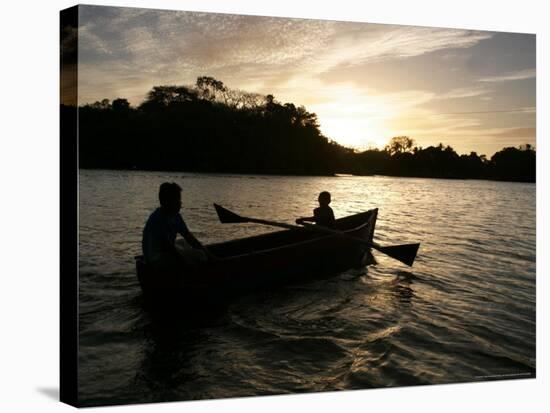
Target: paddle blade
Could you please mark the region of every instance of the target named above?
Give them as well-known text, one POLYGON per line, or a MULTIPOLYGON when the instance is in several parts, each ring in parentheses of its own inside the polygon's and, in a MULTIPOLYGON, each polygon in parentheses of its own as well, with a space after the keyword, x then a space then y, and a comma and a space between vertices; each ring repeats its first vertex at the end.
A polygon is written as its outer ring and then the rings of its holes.
POLYGON ((213 203, 216 210, 219 219, 221 223, 245 223, 249 221, 247 218, 242 217, 238 215, 233 212, 226 209, 217 204, 213 203))
POLYGON ((420 244, 416 243, 417 244, 406 244, 402 245, 381 247, 376 248, 381 252, 409 266, 412 266, 416 257, 420 244))

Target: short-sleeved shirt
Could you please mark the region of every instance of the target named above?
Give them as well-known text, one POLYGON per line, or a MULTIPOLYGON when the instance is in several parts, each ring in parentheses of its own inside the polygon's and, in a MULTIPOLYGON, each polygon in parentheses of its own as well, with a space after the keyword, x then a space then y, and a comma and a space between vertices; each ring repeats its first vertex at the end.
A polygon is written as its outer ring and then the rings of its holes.
POLYGON ((170 216, 162 212, 161 208, 157 208, 150 216, 147 221, 143 231, 142 246, 142 251, 146 262, 159 262, 167 252, 171 252, 173 246, 174 246, 177 234, 183 234, 187 229, 186 225, 180 213, 170 216))
POLYGON ((319 207, 314 209, 314 216, 316 224, 327 227, 332 228, 335 226, 335 219, 333 211, 328 205, 323 207, 319 207))

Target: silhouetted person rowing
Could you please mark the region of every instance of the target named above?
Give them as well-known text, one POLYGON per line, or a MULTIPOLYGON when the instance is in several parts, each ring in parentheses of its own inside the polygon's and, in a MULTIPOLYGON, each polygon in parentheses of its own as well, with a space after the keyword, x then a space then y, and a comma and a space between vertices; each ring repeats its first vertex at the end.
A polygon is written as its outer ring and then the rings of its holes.
POLYGON ((181 207, 181 188, 178 184, 166 182, 160 185, 159 194, 160 206, 149 217, 143 231, 142 249, 145 262, 157 270, 171 270, 178 265, 185 265, 191 268, 196 268, 213 256, 193 235, 189 230, 180 213, 181 207), (175 244, 177 234, 181 235, 184 240, 183 249, 175 244))
POLYGON ((311 217, 304 217, 296 219, 296 224, 302 225, 306 222, 313 222, 319 225, 330 228, 335 228, 335 219, 334 214, 332 209, 329 205, 331 201, 331 196, 329 192, 323 190, 318 197, 319 207, 314 209, 314 215, 311 217))

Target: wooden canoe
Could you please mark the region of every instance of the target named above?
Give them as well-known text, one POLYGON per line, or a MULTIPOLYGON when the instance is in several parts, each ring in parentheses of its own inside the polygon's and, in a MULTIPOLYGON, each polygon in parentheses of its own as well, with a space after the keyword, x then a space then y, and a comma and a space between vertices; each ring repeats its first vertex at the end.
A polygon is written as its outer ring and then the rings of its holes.
MULTIPOLYGON (((207 247, 219 260, 207 263, 199 270, 192 271, 175 268, 168 273, 161 274, 153 273, 141 256, 136 258, 137 274, 144 296, 163 300, 169 296, 184 298, 217 300, 261 289, 267 289, 291 283, 298 283, 327 277, 354 268, 360 268, 375 262, 368 246, 337 235, 319 233, 305 228, 278 231, 221 243, 207 245, 207 247)), ((378 210, 374 209, 368 211, 341 218, 336 221, 336 228, 349 235, 369 241, 373 239, 378 210)))

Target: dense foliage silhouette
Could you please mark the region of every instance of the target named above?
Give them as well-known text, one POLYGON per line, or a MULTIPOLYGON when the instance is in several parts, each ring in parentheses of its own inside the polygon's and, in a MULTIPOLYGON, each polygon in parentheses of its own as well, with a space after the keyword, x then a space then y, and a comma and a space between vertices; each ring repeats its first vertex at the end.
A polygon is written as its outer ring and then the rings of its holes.
MULTIPOLYGON (((149 91, 144 101, 137 107, 132 107, 126 99, 118 98, 111 102, 107 99, 79 107, 79 160, 81 168, 160 170, 174 170, 196 172, 268 174, 321 175, 344 173, 361 175, 374 174, 423 177, 492 179, 535 182, 535 149, 528 144, 517 148, 504 148, 489 159, 474 152, 467 155, 459 155, 449 146, 439 145, 425 148, 417 147, 411 138, 404 136, 394 137, 384 150, 372 149, 361 152, 340 145, 321 134, 316 114, 307 111, 305 107, 277 101, 273 95, 264 95, 229 89, 220 81, 211 77, 198 77, 195 86, 156 86, 149 91)), ((68 111, 68 107, 62 106, 62 111, 68 111)))

